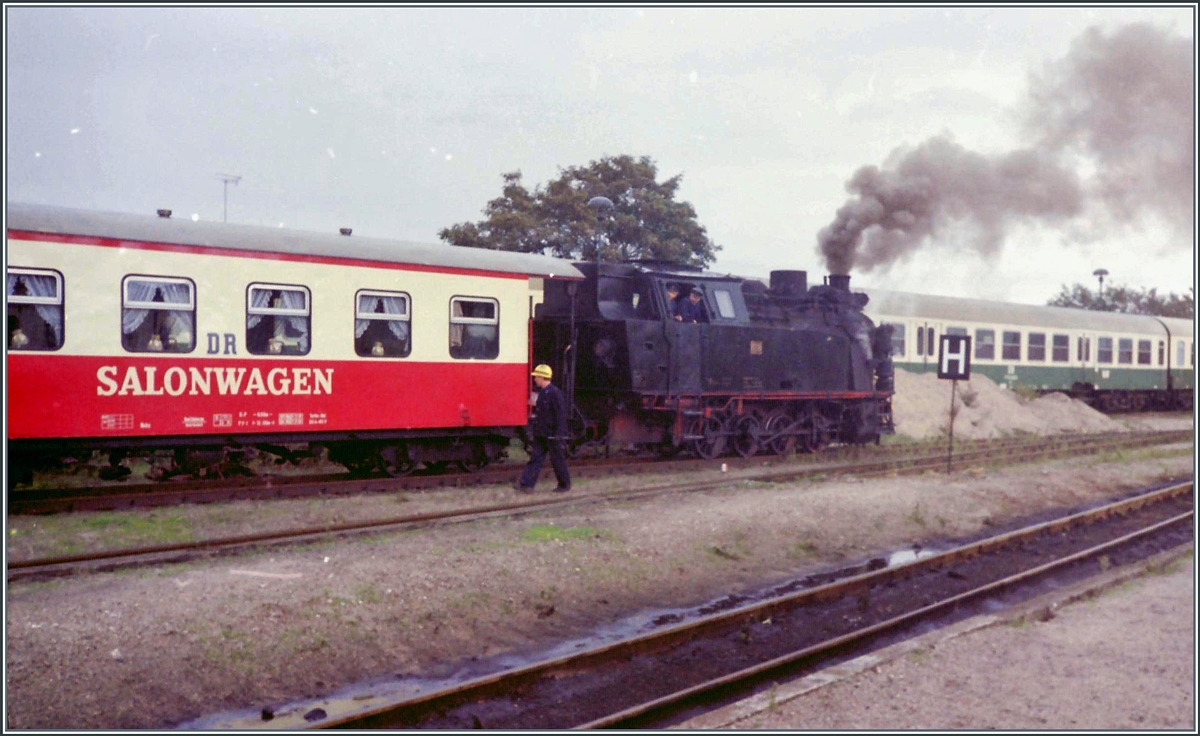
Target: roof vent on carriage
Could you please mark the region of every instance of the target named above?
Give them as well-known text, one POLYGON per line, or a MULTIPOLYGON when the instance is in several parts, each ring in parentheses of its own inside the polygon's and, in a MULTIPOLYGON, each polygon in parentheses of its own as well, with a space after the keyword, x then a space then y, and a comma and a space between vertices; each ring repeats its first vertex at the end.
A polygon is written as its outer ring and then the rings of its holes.
POLYGON ((343 227, 339 229, 340 234, 346 236, 350 236, 352 233, 352 228, 347 227, 343 227))
POLYGON ((157 209, 157 213, 160 218, 167 219, 171 217, 172 213, 172 209, 157 209))

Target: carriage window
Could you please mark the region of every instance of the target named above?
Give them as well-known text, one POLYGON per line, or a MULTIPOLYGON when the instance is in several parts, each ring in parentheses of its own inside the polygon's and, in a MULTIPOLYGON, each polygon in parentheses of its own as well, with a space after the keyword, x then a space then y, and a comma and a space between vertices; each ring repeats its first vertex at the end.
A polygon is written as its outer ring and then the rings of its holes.
POLYGON ((1053 335, 1052 352, 1052 360, 1055 362, 1069 362, 1069 336, 1060 334, 1053 335))
POLYGON ((1165 362, 1166 348, 1166 343, 1163 341, 1159 341, 1158 348, 1158 365, 1162 366, 1165 362))
POLYGON ((1133 360, 1133 343, 1132 339, 1118 339, 1118 363, 1123 364, 1132 364, 1133 360))
POLYGON ((1021 332, 1015 332, 1005 331, 1003 334, 1002 359, 1007 360, 1020 360, 1021 340, 1021 332))
POLYGON ((895 357, 904 357, 905 353, 905 324, 885 323, 891 325, 893 329, 891 343, 892 355, 895 357))
POLYGON ((1027 359, 1031 361, 1045 361, 1046 357, 1045 348, 1046 346, 1045 333, 1030 333, 1029 336, 1027 359))
POLYGON ((1185 355, 1185 342, 1181 340, 1177 342, 1177 347, 1176 366, 1181 367, 1184 365, 1185 355))
POLYGON ((191 352, 195 346, 195 287, 191 280, 160 277, 126 276, 122 286, 122 344, 125 350, 132 352, 158 352, 181 353, 191 352))
POLYGON ((926 329, 926 352, 929 357, 935 355, 934 346, 935 335, 934 328, 930 327, 926 329))
POLYGON ((728 290, 714 289, 712 293, 717 303, 719 316, 726 319, 736 319, 736 312, 731 294, 728 290))
POLYGON ((1149 340, 1138 340, 1138 365, 1150 365, 1151 363, 1152 342, 1149 340))
POLYGON ((355 348, 357 355, 365 357, 407 357, 411 352, 409 295, 402 293, 363 290, 356 293, 355 330, 355 348))
POLYGON ((1113 339, 1109 337, 1098 337, 1098 354, 1097 359, 1099 363, 1111 364, 1113 361, 1113 339))
POLYGON ((967 329, 962 327, 946 327, 944 334, 950 335, 963 336, 968 336, 969 333, 967 329))
POLYGON ((8 268, 7 273, 7 321, 8 345, 10 350, 41 351, 56 350, 62 347, 64 326, 63 303, 63 280, 61 274, 56 271, 15 268, 8 268))
POLYGON ((995 337, 994 330, 977 329, 975 343, 975 358, 992 360, 995 356, 995 337))
POLYGON ((498 330, 498 301, 491 299, 463 298, 456 297, 451 299, 450 340, 450 356, 456 359, 495 359, 499 353, 498 330))
POLYGON ((1079 361, 1086 362, 1090 360, 1090 338, 1082 337, 1082 336, 1078 338, 1077 345, 1077 358, 1079 361))
POLYGON ((310 293, 306 287, 262 284, 251 284, 248 291, 246 334, 246 347, 251 354, 266 355, 304 355, 310 351, 311 319, 310 293))
POLYGON ((916 351, 918 356, 924 356, 924 343, 925 327, 917 327, 916 344, 916 351))

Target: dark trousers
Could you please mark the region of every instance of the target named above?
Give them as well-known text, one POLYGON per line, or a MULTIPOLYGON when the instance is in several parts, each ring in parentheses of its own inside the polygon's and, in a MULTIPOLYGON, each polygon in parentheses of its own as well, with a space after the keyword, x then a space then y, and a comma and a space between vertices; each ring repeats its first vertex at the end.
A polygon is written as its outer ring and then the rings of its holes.
POLYGON ((569 487, 571 483, 562 442, 558 440, 545 437, 533 437, 529 448, 530 458, 522 474, 519 482, 523 487, 531 488, 535 486, 541 472, 547 453, 549 456, 559 487, 569 487))

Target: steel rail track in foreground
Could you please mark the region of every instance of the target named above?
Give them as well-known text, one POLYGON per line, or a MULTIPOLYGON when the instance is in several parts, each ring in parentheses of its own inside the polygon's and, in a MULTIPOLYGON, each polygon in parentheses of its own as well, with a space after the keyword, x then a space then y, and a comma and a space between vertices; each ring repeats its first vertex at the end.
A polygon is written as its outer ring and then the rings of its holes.
MULTIPOLYGON (((971 543, 904 564, 873 571, 590 650, 490 675, 411 699, 373 707, 350 703, 343 708, 359 708, 359 712, 316 712, 303 708, 275 714, 272 721, 242 727, 287 728, 393 728, 429 725, 429 718, 440 719, 432 727, 443 728, 447 714, 459 718, 486 701, 500 702, 505 721, 499 726, 487 725, 487 710, 479 710, 484 719, 474 716, 476 728, 654 728, 672 714, 736 692, 773 675, 791 674, 797 667, 821 662, 880 636, 1086 560, 1102 558, 1100 566, 1120 549, 1183 524, 1189 542, 1193 511, 1154 507, 1189 502, 1194 483, 1186 482, 1094 509, 971 543), (1093 545, 995 579, 987 580, 877 622, 773 658, 689 684, 673 692, 649 696, 645 701, 618 704, 618 710, 575 724, 533 719, 530 726, 519 720, 523 702, 539 684, 565 680, 609 666, 618 671, 607 679, 620 678, 630 663, 710 637, 785 618, 791 613, 816 603, 856 598, 860 602, 880 590, 928 573, 951 569, 945 577, 956 577, 954 567, 1015 546, 1020 554, 1025 544, 1114 517, 1119 523, 1136 524, 1140 527, 1093 545), (1130 519, 1133 515, 1157 511, 1164 517, 1150 521, 1130 519)), ((583 692, 588 688, 577 686, 569 695, 596 703, 595 693, 583 692)))
MULTIPOLYGON (((724 475, 714 479, 657 485, 639 489, 574 495, 551 494, 510 502, 446 511, 415 514, 358 522, 319 525, 305 528, 171 544, 101 551, 92 553, 23 560, 8 560, 6 572, 8 581, 68 576, 86 571, 96 572, 148 565, 176 563, 216 554, 228 554, 261 547, 307 543, 335 537, 449 523, 460 523, 498 516, 511 516, 582 504, 634 500, 657 495, 708 490, 754 482, 781 483, 817 476, 834 477, 850 475, 860 477, 922 473, 945 469, 945 457, 927 456, 813 467, 775 468, 736 477, 724 475)), ((1031 443, 1018 447, 1007 446, 960 454, 957 467, 963 469, 993 462, 999 457, 1012 464, 1025 459, 1034 460, 1147 446, 1161 441, 1174 442, 1173 433, 1154 433, 1150 435, 1083 438, 1049 447, 1041 443, 1031 443)))
MULTIPOLYGON (((401 478, 364 478, 341 475, 236 478, 205 481, 168 481, 135 485, 107 485, 90 488, 22 489, 10 490, 7 495, 8 512, 14 516, 156 507, 193 503, 210 503, 237 500, 265 500, 322 496, 339 496, 473 486, 510 482, 519 471, 519 465, 490 466, 475 473, 418 474, 401 478)), ((698 459, 670 460, 639 458, 592 459, 572 462, 572 474, 580 480, 643 473, 680 473, 714 469, 724 465, 736 471, 749 468, 774 467, 811 467, 872 459, 881 461, 889 458, 928 455, 944 451, 945 445, 928 442, 906 445, 872 446, 839 446, 818 454, 800 454, 790 457, 759 454, 746 459, 738 456, 709 460, 698 459)), ((955 455, 987 449, 1020 448, 1041 444, 1052 447, 1086 438, 1158 436, 1186 439, 1193 435, 1186 430, 1137 433, 1115 432, 1084 435, 1060 435, 1030 439, 970 440, 955 444, 955 455)))

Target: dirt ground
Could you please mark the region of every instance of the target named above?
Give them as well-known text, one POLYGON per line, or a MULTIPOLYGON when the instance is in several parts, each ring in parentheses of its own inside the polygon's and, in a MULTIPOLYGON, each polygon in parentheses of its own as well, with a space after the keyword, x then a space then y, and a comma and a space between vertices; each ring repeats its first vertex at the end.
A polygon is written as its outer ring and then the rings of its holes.
MULTIPOLYGON (((415 674, 501 653, 529 651, 659 607, 690 605, 888 551, 972 534, 1047 510, 1095 502, 1143 485, 1194 471, 1191 446, 1169 452, 1119 453, 1044 464, 921 477, 777 484, 745 483, 723 490, 621 503, 603 503, 538 514, 399 532, 146 570, 7 586, 7 727, 17 729, 151 728, 175 725, 209 714, 309 699, 361 680, 415 674)), ((312 502, 239 503, 122 515, 9 519, 8 542, 31 550, 53 547, 47 540, 71 526, 104 538, 108 525, 127 530, 129 516, 137 517, 151 530, 200 535, 270 520, 287 527, 306 516, 353 518, 382 503, 400 514, 465 503, 471 499, 516 497, 512 489, 496 487, 312 502)), ((589 494, 623 481, 579 482, 577 493, 589 494)), ((1064 650, 1062 657, 1088 657, 1089 652, 1064 650)))
POLYGON ((1069 729, 1086 731, 1160 729, 1195 731, 1195 554, 1186 552, 1164 567, 1105 588, 1095 597, 1074 600, 1066 591, 1047 594, 1026 607, 1034 615, 990 621, 967 620, 959 631, 939 631, 856 660, 703 715, 679 726, 691 730, 720 728, 825 731, 839 729, 902 730, 1069 729))

